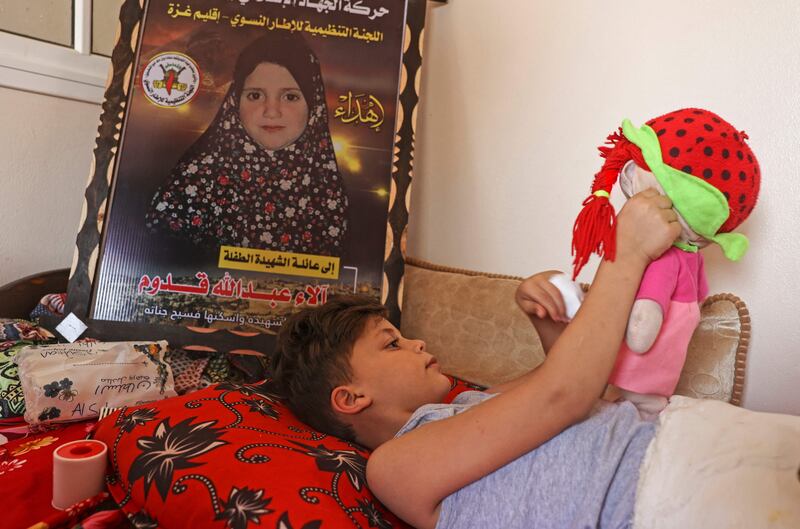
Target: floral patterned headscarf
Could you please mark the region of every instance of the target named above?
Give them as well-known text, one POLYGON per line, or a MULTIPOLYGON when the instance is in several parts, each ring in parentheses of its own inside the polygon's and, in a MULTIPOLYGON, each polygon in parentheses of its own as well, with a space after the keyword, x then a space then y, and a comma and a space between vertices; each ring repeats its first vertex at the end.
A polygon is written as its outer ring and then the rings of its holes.
POLYGON ((249 45, 239 56, 231 85, 218 113, 206 131, 186 152, 154 197, 146 219, 149 228, 166 230, 198 244, 215 246, 224 245, 323 255, 341 255, 344 235, 346 231, 348 202, 334 153, 329 130, 324 88, 318 59, 300 36, 268 34, 249 45), (239 100, 244 81, 257 65, 265 62, 282 65, 294 76, 308 104, 309 115, 305 130, 294 143, 275 151, 267 151, 246 132, 239 115, 239 100))

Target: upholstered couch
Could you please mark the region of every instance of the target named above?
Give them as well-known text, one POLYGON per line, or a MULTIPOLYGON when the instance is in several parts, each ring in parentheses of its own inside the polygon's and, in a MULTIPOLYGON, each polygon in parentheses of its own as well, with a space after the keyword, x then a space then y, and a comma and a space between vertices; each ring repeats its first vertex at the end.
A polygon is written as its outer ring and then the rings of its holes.
MULTIPOLYGON (((515 305, 514 292, 522 278, 446 267, 408 257, 406 264, 401 329, 406 336, 424 339, 430 351, 436 356, 445 372, 487 386, 508 380, 527 372, 543 361, 544 355, 540 341, 528 319, 515 305)), ((688 357, 677 390, 678 394, 699 398, 712 398, 740 405, 744 386, 746 357, 750 333, 750 319, 745 303, 732 294, 716 294, 706 299, 701 308, 701 321, 690 343, 688 357)))
MULTIPOLYGON (((16 472, 0 483, 0 490, 13 506, 3 519, 13 526, 25 526, 57 513, 49 507, 51 471, 52 451, 64 442, 85 436, 88 429, 109 447, 108 489, 112 499, 95 498, 76 520, 87 516, 129 518, 136 525, 158 525, 166 529, 182 527, 218 527, 222 518, 232 524, 243 512, 266 527, 353 527, 408 527, 383 508, 364 484, 367 451, 345 441, 316 432, 299 422, 277 397, 269 383, 246 385, 228 381, 191 393, 145 405, 117 410, 96 425, 77 423, 15 440, 2 447, 13 459, 3 462, 2 472, 16 472), (179 443, 182 450, 164 451, 162 445, 179 443), (171 464, 153 466, 162 458, 170 458, 171 464)), ((471 382, 488 386, 511 379, 537 366, 544 358, 541 344, 529 321, 514 304, 514 292, 521 278, 449 268, 409 258, 404 278, 401 329, 406 336, 422 338, 441 363, 443 371, 471 382)), ((746 305, 731 294, 714 295, 703 303, 701 322, 691 342, 688 359, 677 391, 683 395, 740 403, 750 326, 746 305)), ((0 288, 0 308, 15 316, 25 314, 43 292, 63 292, 67 271, 60 271, 48 282, 37 276, 0 288)), ((455 380, 449 398, 473 385, 455 380)))
MULTIPOLYGON (((432 352, 436 355, 446 372, 483 385, 492 385, 515 377, 530 370, 541 362, 544 356, 538 337, 527 319, 514 304, 514 291, 522 278, 442 266, 407 256, 402 298, 402 331, 407 335, 424 339, 432 352)), ((745 368, 750 332, 750 317, 745 303, 733 294, 717 294, 707 298, 702 307, 700 324, 691 341, 686 365, 677 390, 679 394, 700 398, 712 398, 740 405, 745 381, 745 368)), ((59 270, 26 278, 0 288, 0 303, 5 317, 25 317, 44 293, 66 291, 67 270, 59 270)))

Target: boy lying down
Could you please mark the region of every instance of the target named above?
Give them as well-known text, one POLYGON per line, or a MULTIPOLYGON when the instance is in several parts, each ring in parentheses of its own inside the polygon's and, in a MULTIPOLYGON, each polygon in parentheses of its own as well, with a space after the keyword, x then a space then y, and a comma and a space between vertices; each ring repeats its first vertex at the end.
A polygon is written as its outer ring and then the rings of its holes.
POLYGON ((373 450, 367 466, 368 486, 388 508, 417 528, 624 528, 651 529, 800 527, 800 417, 752 412, 721 403, 674 397, 657 421, 643 421, 630 402, 609 403, 600 400, 624 335, 628 316, 645 266, 669 247, 681 230, 669 199, 649 189, 628 200, 618 217, 617 260, 602 262, 580 311, 566 327, 562 295, 546 280, 553 272, 540 273, 521 282, 516 299, 538 331, 548 357, 538 368, 515 380, 484 392, 464 392, 449 404, 441 404, 451 385, 422 341, 405 338, 384 317, 384 308, 370 299, 353 296, 334 298, 322 307, 297 313, 282 327, 274 363, 274 375, 291 408, 302 420, 322 431, 357 442, 373 450))

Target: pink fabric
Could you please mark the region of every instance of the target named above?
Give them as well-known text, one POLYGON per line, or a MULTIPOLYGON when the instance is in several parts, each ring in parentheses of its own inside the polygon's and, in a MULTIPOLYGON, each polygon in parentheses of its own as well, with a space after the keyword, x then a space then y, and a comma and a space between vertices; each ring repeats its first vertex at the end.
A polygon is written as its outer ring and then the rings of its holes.
POLYGON ((644 273, 636 299, 650 299, 659 303, 665 315, 668 310, 670 301, 689 302, 700 302, 708 295, 708 289, 702 256, 699 252, 690 253, 671 246, 661 257, 650 264, 644 273))
POLYGON ((689 253, 672 247, 657 260, 650 264, 644 274, 636 299, 647 299, 655 301, 661 306, 664 318, 660 332, 652 347, 644 354, 635 353, 623 343, 619 352, 615 366, 608 382, 623 389, 639 393, 672 396, 677 385, 685 359, 689 342, 700 319, 699 303, 707 296, 708 288, 703 265, 703 259, 700 253, 689 253))
POLYGON ((635 353, 623 342, 609 382, 621 388, 638 393, 670 396, 674 393, 686 355, 689 341, 700 319, 699 305, 695 302, 686 303, 672 301, 660 332, 651 349, 643 354, 635 353))

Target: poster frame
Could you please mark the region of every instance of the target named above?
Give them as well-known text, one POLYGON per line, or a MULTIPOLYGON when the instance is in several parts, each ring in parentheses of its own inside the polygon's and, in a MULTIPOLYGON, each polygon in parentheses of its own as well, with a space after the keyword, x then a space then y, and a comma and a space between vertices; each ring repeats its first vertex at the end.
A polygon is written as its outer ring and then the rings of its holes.
MULTIPOLYGON (((117 40, 112 53, 110 70, 98 128, 69 281, 65 314, 73 314, 88 327, 83 335, 106 341, 123 340, 166 339, 174 346, 197 351, 268 354, 274 346, 274 332, 253 333, 241 332, 234 329, 201 328, 177 325, 93 320, 90 315, 102 253, 101 243, 110 201, 117 158, 130 94, 134 85, 138 43, 142 32, 142 22, 149 0, 124 0, 121 5, 117 40)), ((422 60, 422 50, 426 11, 426 0, 409 0, 404 35, 404 49, 398 91, 399 95, 391 176, 391 190, 388 207, 381 301, 387 307, 390 321, 399 327, 401 315, 405 250, 414 157, 414 142, 422 60)), ((61 318, 51 318, 46 324, 53 327, 60 322, 61 318)))

